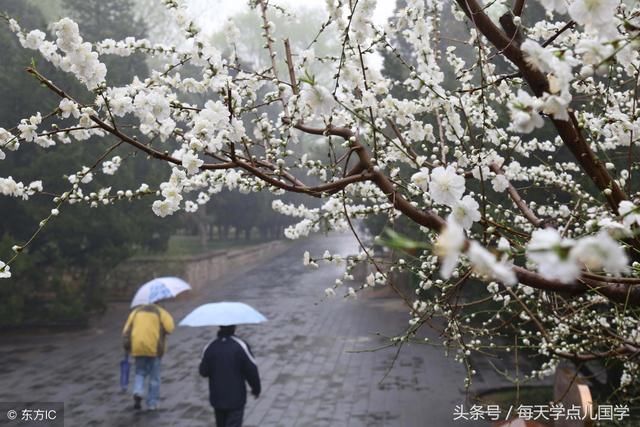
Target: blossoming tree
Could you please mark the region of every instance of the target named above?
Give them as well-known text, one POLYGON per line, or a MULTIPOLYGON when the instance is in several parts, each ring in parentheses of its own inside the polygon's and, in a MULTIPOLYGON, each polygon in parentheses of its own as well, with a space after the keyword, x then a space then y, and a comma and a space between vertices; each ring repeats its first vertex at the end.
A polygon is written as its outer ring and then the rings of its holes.
MULTIPOLYGON (((25 48, 38 51, 44 59, 79 79, 96 97, 86 104, 31 66, 26 71, 61 98, 58 108, 25 118, 13 129, 0 129, 0 160, 27 143, 49 148, 59 143, 80 143, 91 135, 111 136, 102 157, 69 173, 69 190, 53 197, 51 214, 41 222, 33 237, 69 204, 80 203, 92 207, 140 198, 152 198, 152 212, 162 218, 181 210, 192 212, 224 188, 248 192, 299 193, 324 200, 319 209, 275 201, 272 208, 300 219, 284 233, 294 239, 324 227, 354 230, 352 219, 385 214, 391 223, 403 216, 418 226, 408 245, 422 249, 417 256, 397 260, 390 270, 411 271, 421 282, 415 298, 405 297, 412 316, 409 330, 398 341, 411 340, 419 327, 442 315, 445 345, 457 347, 457 358, 468 366, 470 381, 475 370, 467 357, 474 351, 493 353, 523 349, 536 352, 545 360, 529 377, 550 375, 562 358, 582 365, 592 360, 616 361, 624 367, 616 391, 631 394, 635 391, 640 347, 640 276, 638 228, 640 221, 637 148, 640 120, 637 103, 640 72, 640 5, 619 0, 540 0, 548 18, 525 26, 527 1, 409 1, 393 23, 383 28, 370 22, 374 0, 327 1, 328 19, 319 25, 318 37, 330 28, 340 35, 337 52, 320 57, 314 53, 314 42, 303 49, 276 35, 270 16, 288 14, 265 0, 249 2, 262 21, 267 65, 251 66, 234 56, 224 56, 202 33, 179 0, 163 0, 189 41, 176 47, 128 38, 120 41, 84 42, 76 24, 66 17, 53 25, 51 37, 39 30, 24 29, 7 16, 8 23, 25 48), (167 166, 167 180, 157 189, 142 183, 135 189, 92 188, 94 174, 116 174, 125 159, 115 153, 122 147, 130 147, 167 166), (111 86, 103 55, 125 56, 141 51, 163 60, 167 65, 124 86, 111 86), (450 7, 454 17, 468 26, 468 39, 454 41, 474 51, 472 60, 458 54, 457 47, 441 38, 443 9, 450 7), (405 81, 390 80, 369 64, 381 49, 397 57, 410 73, 405 81), (483 299, 461 302, 457 296, 470 277, 485 282, 483 299), (134 116, 145 139, 133 138, 119 122, 134 116), (308 71, 318 62, 332 70, 331 78, 323 83, 308 71), (308 154, 309 135, 321 140, 326 154, 314 157, 308 154), (394 44, 394 34, 402 34, 413 52, 405 58, 394 44), (208 99, 201 106, 186 101, 188 93, 200 94, 208 99), (179 71, 187 64, 198 69, 197 77, 183 77, 179 71), (497 75, 496 62, 505 60, 510 71, 497 75), (510 329, 516 338, 506 345, 501 335, 510 329), (410 95, 402 99, 392 96, 394 86, 410 95), (494 308, 487 315, 478 309, 489 301, 494 308), (445 70, 457 85, 445 88, 445 70)), ((1 194, 27 199, 47 188, 45 182, 24 183, 0 177, 1 194)), ((364 244, 359 259, 375 265, 363 288, 389 283, 388 268, 383 268, 364 244)), ((26 245, 17 241, 13 257, 0 262, 0 277, 11 277, 10 264, 26 245)), ((340 254, 305 254, 305 264, 341 260, 340 254)), ((342 283, 340 278, 325 291, 333 295, 342 283)))

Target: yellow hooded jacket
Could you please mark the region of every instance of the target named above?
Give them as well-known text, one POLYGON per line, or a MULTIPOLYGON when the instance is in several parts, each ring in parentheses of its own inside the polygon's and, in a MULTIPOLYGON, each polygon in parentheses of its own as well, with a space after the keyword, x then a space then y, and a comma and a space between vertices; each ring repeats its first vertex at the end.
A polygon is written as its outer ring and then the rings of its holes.
POLYGON ((131 349, 130 351, 132 356, 136 357, 140 356, 159 357, 163 355, 165 350, 165 335, 172 333, 175 327, 173 318, 166 310, 159 306, 154 304, 149 304, 135 308, 130 314, 123 329, 123 334, 125 337, 130 334, 131 349))

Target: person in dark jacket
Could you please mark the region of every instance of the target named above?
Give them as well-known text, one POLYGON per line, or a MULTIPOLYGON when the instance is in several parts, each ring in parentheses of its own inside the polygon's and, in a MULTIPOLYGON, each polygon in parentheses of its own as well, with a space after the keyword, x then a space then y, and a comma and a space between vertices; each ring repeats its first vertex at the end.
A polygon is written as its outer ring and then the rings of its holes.
POLYGON ((248 345, 242 340, 234 335, 235 326, 221 326, 216 339, 205 348, 199 370, 201 376, 209 378, 210 403, 214 409, 217 427, 241 427, 247 392, 245 382, 249 384, 253 396, 257 398, 262 390, 257 365, 248 345))

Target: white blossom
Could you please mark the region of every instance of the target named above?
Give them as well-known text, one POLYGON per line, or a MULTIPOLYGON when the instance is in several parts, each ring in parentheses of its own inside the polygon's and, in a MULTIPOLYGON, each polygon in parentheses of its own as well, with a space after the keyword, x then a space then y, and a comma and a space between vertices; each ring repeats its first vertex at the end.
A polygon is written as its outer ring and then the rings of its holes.
POLYGON ((199 158, 196 153, 192 151, 188 151, 182 155, 182 164, 185 168, 189 174, 195 174, 204 163, 204 161, 199 158))
POLYGON ((59 104, 59 108, 61 112, 61 117, 66 118, 72 116, 75 118, 80 118, 80 112, 78 108, 77 104, 67 98, 63 98, 59 104))
POLYGON ((517 96, 513 101, 509 103, 509 109, 511 113, 512 122, 512 126, 515 131, 523 133, 529 133, 535 129, 543 126, 544 122, 538 111, 541 107, 541 102, 536 98, 532 97, 523 90, 518 90, 517 96))
POLYGON ((32 141, 36 144, 43 148, 46 148, 51 147, 56 145, 55 141, 52 139, 46 136, 38 136, 32 141))
POLYGON ((469 195, 467 195, 455 203, 452 208, 452 214, 458 224, 460 224, 465 230, 469 230, 473 224, 481 219, 481 215, 479 209, 479 205, 475 199, 469 195))
POLYGON ((571 96, 566 92, 562 95, 552 95, 545 93, 545 95, 542 99, 543 103, 542 108, 542 112, 555 118, 555 119, 567 121, 569 120, 569 116, 567 111, 569 103, 571 100, 571 96))
POLYGON ((502 237, 501 237, 498 242, 497 246, 499 251, 502 252, 507 253, 511 251, 511 246, 509 242, 506 238, 502 237))
POLYGON ((640 209, 633 203, 627 200, 624 200, 619 203, 619 212, 622 218, 622 220, 625 226, 630 227, 635 224, 636 225, 640 225, 640 209))
POLYGON ((114 175, 117 170, 118 170, 121 164, 122 160, 120 156, 114 156, 111 160, 103 162, 102 169, 103 173, 109 175, 114 175))
POLYGON ((440 259, 441 266, 440 273, 443 278, 448 279, 451 275, 458 262, 460 256, 465 244, 466 240, 463 228, 457 222, 451 214, 447 219, 447 224, 438 237, 434 246, 434 252, 440 259))
POLYGON ((10 266, 6 264, 2 261, 0 261, 0 279, 6 278, 10 278, 11 276, 10 266))
POLYGON ((570 258, 585 266, 589 271, 598 271, 603 270, 608 273, 618 275, 627 271, 628 258, 623 248, 610 236, 608 232, 604 231, 596 235, 584 237, 578 240, 569 253, 570 258))
POLYGON ((509 189, 509 182, 508 180, 505 176, 501 174, 497 174, 491 181, 492 186, 495 192, 504 192, 508 187, 509 189))
POLYGON ((301 98, 310 109, 315 113, 320 115, 329 113, 335 104, 333 97, 330 91, 323 86, 317 85, 310 85, 306 84, 301 93, 301 98))
MULTIPOLYGON (((521 48, 525 56, 526 62, 533 68, 545 72, 553 71, 554 64, 557 62, 551 50, 544 47, 531 39, 527 39, 522 44, 521 48)), ((519 98, 520 94, 518 94, 519 98)))
POLYGON ((429 179, 429 170, 426 168, 421 168, 419 172, 414 173, 411 177, 411 181, 415 184, 424 192, 428 191, 429 179))
POLYGON ((453 167, 450 165, 445 168, 443 167, 437 167, 432 170, 430 178, 430 195, 435 203, 444 204, 448 206, 453 206, 462 196, 465 191, 465 180, 463 176, 458 175, 453 167))
POLYGON ((159 200, 154 201, 152 205, 152 209, 155 214, 160 217, 165 217, 174 213, 179 209, 179 205, 173 200, 169 199, 159 200))
POLYGON ((199 207, 199 205, 198 204, 193 202, 194 201, 186 201, 185 204, 185 212, 192 213, 197 211, 199 207))
POLYGON ((481 276, 489 277, 499 281, 507 285, 513 285, 517 283, 517 279, 513 270, 513 266, 505 262, 499 262, 494 255, 477 242, 473 240, 469 245, 469 249, 467 250, 467 254, 475 272, 481 276))
POLYGON ((585 26, 587 30, 596 33, 609 33, 614 25, 614 16, 620 0, 574 0, 569 7, 568 11, 571 18, 581 25, 585 26))
POLYGON ((333 288, 326 288, 324 292, 327 297, 335 297, 336 293, 333 288))
POLYGON ((26 119, 21 120, 21 122, 18 126, 18 130, 20 131, 20 137, 28 141, 34 141, 37 136, 37 128, 40 123, 41 125, 42 119, 41 115, 39 112, 35 115, 30 117, 28 120, 26 119))
POLYGON ((590 65, 598 65, 614 53, 614 49, 610 44, 604 43, 594 38, 582 38, 576 45, 575 52, 582 57, 581 58, 584 63, 590 65))
POLYGON ((537 268, 541 275, 546 278, 552 280, 557 280, 563 283, 571 283, 580 275, 580 267, 574 258, 569 257, 568 252, 573 244, 572 240, 561 237, 558 231, 552 228, 537 229, 531 234, 531 239, 527 245, 526 252, 527 258, 537 264, 537 268))

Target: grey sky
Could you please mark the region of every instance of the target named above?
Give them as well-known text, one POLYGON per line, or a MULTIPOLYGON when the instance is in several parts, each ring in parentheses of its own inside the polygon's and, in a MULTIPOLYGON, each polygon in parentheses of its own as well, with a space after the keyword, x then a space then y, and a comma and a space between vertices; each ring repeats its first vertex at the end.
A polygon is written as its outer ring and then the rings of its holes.
MULTIPOLYGON (((234 15, 245 12, 249 9, 247 1, 235 0, 188 0, 189 11, 192 17, 195 21, 205 32, 210 34, 219 30, 229 18, 233 18, 234 15)), ((326 0, 271 0, 270 2, 284 8, 293 13, 311 10, 318 15, 318 26, 327 19, 326 6, 326 0)), ((373 17, 373 22, 382 28, 387 22, 395 10, 396 0, 378 0, 376 6, 373 17)), ((378 69, 382 68, 382 57, 375 53, 371 58, 371 66, 378 69)))
MULTIPOLYGON (((230 17, 239 12, 248 10, 248 6, 246 1, 234 0, 188 0, 189 8, 201 28, 211 31, 219 27, 230 17)), ((326 0, 271 0, 271 2, 294 12, 303 9, 316 9, 326 13, 326 0)), ((378 0, 373 19, 376 24, 382 26, 386 22, 393 12, 395 8, 396 0, 378 0)), ((322 19, 326 19, 323 15, 322 19)))

